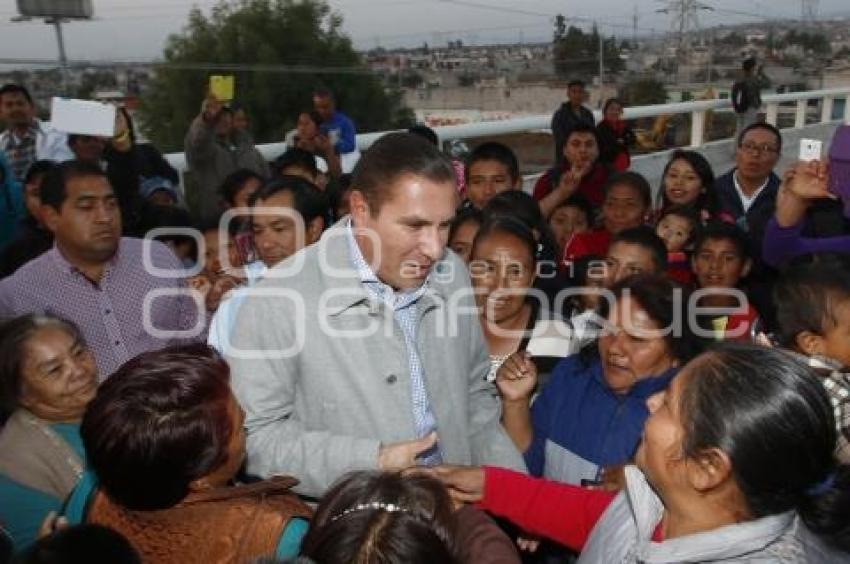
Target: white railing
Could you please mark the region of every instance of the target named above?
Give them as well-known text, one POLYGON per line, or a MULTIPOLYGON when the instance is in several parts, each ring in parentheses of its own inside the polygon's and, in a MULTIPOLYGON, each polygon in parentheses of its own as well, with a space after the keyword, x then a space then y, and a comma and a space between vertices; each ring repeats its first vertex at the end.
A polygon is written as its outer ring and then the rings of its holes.
MULTIPOLYGON (((778 120, 780 104, 796 101, 794 128, 799 129, 806 125, 807 108, 811 100, 821 101, 820 123, 831 122, 835 99, 845 99, 843 122, 850 123, 850 85, 839 88, 763 96, 767 122, 776 125, 778 120)), ((731 101, 727 99, 710 100, 632 107, 625 108, 623 118, 627 120, 675 114, 691 114, 691 127, 690 146, 697 149, 704 144, 706 116, 707 111, 731 111, 731 101)), ((434 128, 441 141, 476 138, 519 133, 536 130, 549 130, 552 114, 544 114, 513 119, 438 127, 434 128)), ((258 149, 266 159, 272 160, 287 150, 285 143, 258 144, 258 149)), ((357 144, 360 151, 367 148, 387 131, 357 134, 357 144)), ((169 162, 182 173, 188 169, 184 153, 173 153, 166 155, 169 162)), ((593 112, 597 120, 601 119, 601 111, 597 110, 593 112)))

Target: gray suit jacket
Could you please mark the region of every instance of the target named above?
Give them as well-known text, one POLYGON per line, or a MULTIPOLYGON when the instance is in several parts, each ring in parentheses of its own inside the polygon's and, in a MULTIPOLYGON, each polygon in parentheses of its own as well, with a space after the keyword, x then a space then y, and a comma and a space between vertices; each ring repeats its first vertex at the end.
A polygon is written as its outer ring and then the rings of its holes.
MULTIPOLYGON (((327 231, 319 242, 276 266, 254 288, 255 295, 245 299, 238 315, 232 343, 224 349, 232 368, 233 389, 246 414, 248 472, 264 477, 287 473, 302 481, 297 490, 304 495, 320 495, 346 471, 376 468, 379 445, 415 438, 408 361, 402 332, 389 308, 371 296, 361 282, 349 256, 346 219, 327 231), (276 352, 276 358, 259 358, 248 349, 276 352)), ((445 463, 497 465, 525 471, 524 461, 500 425, 500 405, 492 387, 484 380, 490 366, 466 269, 458 257, 449 251, 433 268, 428 290, 418 301, 418 345, 431 407, 436 418, 440 449, 445 463)))

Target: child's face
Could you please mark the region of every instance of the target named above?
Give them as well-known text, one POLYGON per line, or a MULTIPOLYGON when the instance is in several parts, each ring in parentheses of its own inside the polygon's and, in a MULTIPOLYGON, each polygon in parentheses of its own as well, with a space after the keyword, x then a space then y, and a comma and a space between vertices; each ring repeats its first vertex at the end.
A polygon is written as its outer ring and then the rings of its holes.
POLYGON ((481 209, 496 195, 507 190, 517 188, 516 183, 512 176, 509 167, 497 160, 486 159, 472 162, 468 169, 468 179, 466 185, 466 194, 468 199, 477 209, 481 209))
POLYGON ((727 239, 707 239, 692 257, 692 267, 701 288, 732 288, 736 287, 741 278, 749 272, 751 261, 741 255, 732 241, 727 239))
POLYGON ((667 214, 659 222, 656 228, 656 233, 664 242, 668 252, 677 252, 683 250, 691 235, 693 228, 692 224, 686 218, 671 214, 667 214))
POLYGON ((559 246, 563 247, 571 235, 584 232, 589 229, 588 221, 585 213, 579 208, 572 206, 565 206, 556 209, 552 214, 549 220, 549 224, 552 231, 559 246))
POLYGON ((822 350, 821 354, 838 362, 846 367, 850 367, 850 300, 845 300, 837 303, 837 307, 832 311, 832 316, 834 323, 827 328, 820 337, 822 350))

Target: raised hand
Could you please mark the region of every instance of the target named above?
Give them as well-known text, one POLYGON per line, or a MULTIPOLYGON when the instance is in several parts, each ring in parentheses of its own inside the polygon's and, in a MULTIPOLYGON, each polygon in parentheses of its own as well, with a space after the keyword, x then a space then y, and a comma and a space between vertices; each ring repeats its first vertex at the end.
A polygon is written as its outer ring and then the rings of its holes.
POLYGON ((504 402, 528 401, 537 384, 537 370, 529 354, 524 351, 518 351, 509 356, 497 371, 496 384, 504 402))
POLYGON ((837 196, 828 191, 828 163, 818 160, 813 160, 806 162, 798 162, 783 175, 782 189, 796 197, 805 200, 811 200, 827 198, 837 199, 837 196))
POLYGON ((203 118, 208 122, 215 122, 223 107, 223 103, 220 101, 210 92, 204 101, 202 107, 203 118))

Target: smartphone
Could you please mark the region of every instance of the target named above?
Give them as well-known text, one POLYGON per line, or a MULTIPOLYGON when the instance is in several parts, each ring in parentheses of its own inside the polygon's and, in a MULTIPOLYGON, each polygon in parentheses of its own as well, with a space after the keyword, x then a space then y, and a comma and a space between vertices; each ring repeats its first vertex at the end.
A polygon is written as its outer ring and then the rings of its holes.
POLYGON ((814 160, 820 160, 822 151, 822 141, 811 139, 801 139, 799 151, 799 160, 801 161, 808 162, 814 160))

